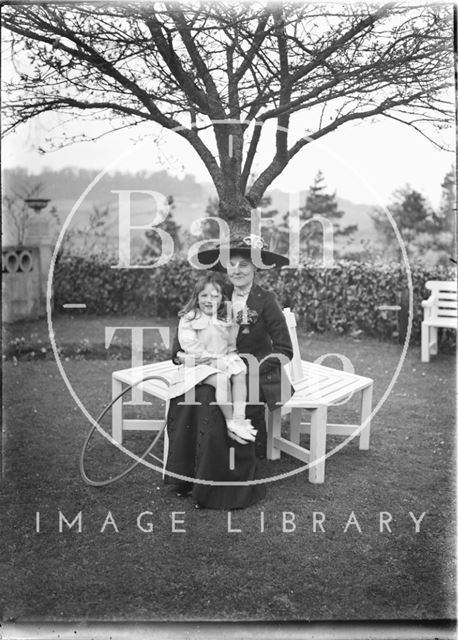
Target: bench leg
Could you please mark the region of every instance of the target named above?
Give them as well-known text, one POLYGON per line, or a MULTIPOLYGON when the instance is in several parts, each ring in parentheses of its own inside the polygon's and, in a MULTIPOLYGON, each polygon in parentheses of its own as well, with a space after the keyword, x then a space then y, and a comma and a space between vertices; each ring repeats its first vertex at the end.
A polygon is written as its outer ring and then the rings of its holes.
MULTIPOLYGON (((169 440, 167 426, 164 431, 163 457, 162 478, 164 481, 166 474, 165 472, 167 463, 169 450, 169 440)), ((166 402, 165 413, 165 419, 167 421, 169 409, 170 401, 169 398, 166 402)))
POLYGON ((164 436, 164 442, 163 457, 162 478, 164 480, 166 476, 165 470, 166 470, 167 463, 169 450, 169 439, 167 431, 167 429, 165 429, 164 436))
POLYGON ((431 355, 437 355, 438 353, 438 328, 436 327, 430 327, 430 351, 431 355))
POLYGON ((310 443, 310 465, 315 461, 320 460, 317 464, 309 468, 309 481, 312 483, 323 483, 325 476, 326 433, 327 417, 327 407, 318 407, 311 410, 310 443))
POLYGON ((429 362, 430 358, 429 345, 430 343, 429 326, 422 321, 421 328, 421 362, 429 362))
MULTIPOLYGON (((372 384, 361 391, 361 424, 364 424, 371 414, 372 408, 372 402, 373 386, 372 384)), ((370 419, 360 432, 359 441, 359 450, 365 450, 369 449, 370 441, 370 419)))
POLYGON ((300 443, 301 409, 296 408, 292 408, 290 415, 290 441, 295 444, 299 445, 300 443))
POLYGON ((267 410, 267 417, 266 421, 267 425, 267 459, 272 460, 280 459, 280 450, 274 446, 274 437, 281 437, 281 408, 270 411, 267 410))
MULTIPOLYGON (((123 410, 123 406, 122 397, 118 401, 113 404, 112 409, 112 436, 115 441, 122 444, 123 434, 123 419, 122 414, 123 410)), ((112 400, 122 392, 122 383, 114 378, 112 378, 112 400)))

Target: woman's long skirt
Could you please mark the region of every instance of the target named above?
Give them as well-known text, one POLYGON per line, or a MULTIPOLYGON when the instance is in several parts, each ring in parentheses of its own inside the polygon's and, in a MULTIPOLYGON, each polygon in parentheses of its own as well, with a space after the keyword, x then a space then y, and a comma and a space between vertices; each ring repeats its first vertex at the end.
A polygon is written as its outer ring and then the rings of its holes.
POLYGON ((244 508, 264 498, 266 492, 265 483, 248 485, 222 486, 212 484, 212 482, 245 482, 257 479, 257 462, 254 443, 239 444, 228 437, 224 416, 215 401, 215 389, 209 385, 202 384, 196 387, 195 394, 196 405, 180 405, 184 400, 184 395, 171 399, 167 421, 167 430, 169 445, 166 470, 187 477, 180 479, 166 475, 165 482, 176 484, 188 480, 194 483, 192 496, 194 501, 204 507, 225 510, 244 508), (209 481, 207 485, 199 480, 209 481))

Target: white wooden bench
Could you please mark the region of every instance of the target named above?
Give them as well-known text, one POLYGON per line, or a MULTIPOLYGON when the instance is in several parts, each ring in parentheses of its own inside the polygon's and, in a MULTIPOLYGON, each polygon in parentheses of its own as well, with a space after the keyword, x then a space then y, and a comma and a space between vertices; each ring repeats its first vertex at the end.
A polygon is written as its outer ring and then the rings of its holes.
POLYGON ((430 355, 437 355, 438 351, 438 328, 457 329, 457 284, 453 281, 427 281, 425 287, 432 292, 430 296, 427 300, 422 301, 424 316, 421 326, 421 362, 429 362, 430 355))
MULTIPOLYGON (((296 331, 296 320, 293 312, 285 308, 284 313, 292 341, 294 354, 292 361, 284 367, 295 389, 294 395, 284 406, 271 412, 266 409, 267 441, 267 459, 278 459, 283 451, 309 465, 309 481, 315 483, 324 483, 325 471, 326 434, 345 436, 359 435, 359 449, 369 449, 370 427, 369 417, 371 413, 373 380, 368 378, 323 365, 315 364, 301 359, 296 331), (361 391, 361 420, 359 424, 327 424, 327 411, 328 407, 341 402, 353 394, 361 391), (291 414, 289 439, 281 436, 281 415, 291 414), (300 433, 310 433, 310 449, 300 446, 300 433), (312 416, 310 422, 301 421, 301 410, 308 410, 312 416)), ((112 399, 120 394, 124 384, 129 385, 134 384, 151 375, 159 375, 169 379, 176 369, 176 365, 170 359, 168 361, 112 372, 112 399)), ((121 397, 113 406, 112 415, 112 437, 121 444, 124 431, 135 430, 158 430, 163 423, 163 419, 123 419, 123 405, 121 397)), ((138 384, 143 392, 166 402, 166 413, 168 409, 168 385, 155 379, 138 384)))

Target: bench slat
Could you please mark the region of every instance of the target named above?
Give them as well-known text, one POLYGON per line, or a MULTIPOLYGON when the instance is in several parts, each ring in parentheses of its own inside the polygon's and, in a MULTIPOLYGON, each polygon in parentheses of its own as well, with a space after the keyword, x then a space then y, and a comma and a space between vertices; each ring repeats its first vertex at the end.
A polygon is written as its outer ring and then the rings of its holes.
POLYGON ((356 381, 364 380, 368 384, 373 382, 372 379, 352 373, 324 365, 320 365, 303 360, 302 361, 302 365, 303 377, 314 374, 316 371, 316 375, 321 375, 332 376, 337 379, 346 379, 356 381))
POLYGON ((423 325, 440 328, 444 328, 457 329, 457 318, 450 318, 444 317, 440 318, 430 319, 422 322, 423 325))
POLYGON ((436 312, 432 314, 435 315, 440 316, 443 315, 448 315, 452 316, 457 317, 457 310, 456 306, 454 307, 453 307, 445 305, 440 307, 438 307, 440 308, 434 311, 436 312))
MULTIPOLYGON (((113 372, 113 377, 118 380, 127 384, 132 384, 141 380, 151 375, 161 375, 170 380, 170 378, 176 369, 176 365, 170 360, 147 365, 146 365, 130 369, 121 370, 113 372)), ((159 384, 163 384, 158 381, 156 382, 159 384)))
POLYGON ((361 383, 355 383, 337 386, 323 390, 317 387, 312 387, 300 389, 296 389, 290 401, 293 400, 298 401, 312 398, 319 400, 319 404, 326 404, 337 399, 342 399, 358 391, 361 391, 368 386, 362 381, 361 383))
POLYGON ((164 425, 164 420, 153 419, 149 420, 145 419, 124 419, 123 426, 123 430, 147 431, 151 431, 158 430, 164 425))
POLYGON ((456 294, 457 288, 457 284, 453 281, 446 281, 432 280, 425 283, 426 288, 432 291, 454 291, 456 294))
POLYGON ((296 392, 305 395, 309 393, 318 393, 324 397, 337 392, 343 395, 347 395, 360 388, 366 386, 364 382, 360 381, 351 381, 342 379, 340 380, 329 380, 325 383, 318 384, 313 381, 309 381, 305 380, 294 386, 296 392))

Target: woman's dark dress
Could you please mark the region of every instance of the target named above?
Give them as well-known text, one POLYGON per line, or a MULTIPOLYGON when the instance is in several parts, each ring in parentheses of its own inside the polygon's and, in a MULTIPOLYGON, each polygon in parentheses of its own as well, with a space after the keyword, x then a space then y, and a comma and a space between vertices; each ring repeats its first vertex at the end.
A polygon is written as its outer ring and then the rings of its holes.
MULTIPOLYGON (((169 451, 166 469, 175 473, 192 478, 220 481, 247 481, 257 478, 256 446, 260 450, 265 449, 266 432, 265 419, 265 404, 271 410, 275 409, 292 395, 292 388, 282 372, 282 364, 274 354, 279 354, 288 360, 292 357, 293 351, 289 333, 283 313, 273 293, 269 292, 254 284, 251 289, 246 303, 248 308, 256 312, 257 318, 247 331, 240 329, 237 338, 237 350, 242 359, 244 354, 251 354, 261 363, 257 371, 253 371, 248 360, 248 376, 258 378, 258 398, 251 398, 252 405, 247 405, 246 414, 257 431, 256 443, 240 444, 228 438, 225 420, 218 406, 209 404, 216 401, 214 387, 203 384, 196 387, 195 398, 201 405, 178 405, 184 401, 184 396, 171 399, 167 424, 169 440, 169 451), (229 457, 232 446, 235 453, 235 466, 231 471, 229 457)), ((265 496, 265 484, 233 486, 215 486, 194 483, 193 500, 203 506, 216 509, 233 509, 247 507, 265 496)), ((176 353, 182 348, 176 335, 172 351, 172 359, 176 360, 176 353)), ((181 481, 166 476, 166 482, 178 483, 181 481)), ((227 290, 227 298, 231 299, 232 287, 227 290)))
MULTIPOLYGON (((166 470, 194 479, 228 482, 246 482, 257 478, 257 464, 254 443, 240 444, 228 438, 224 416, 218 406, 209 404, 215 401, 215 389, 209 385, 203 384, 196 387, 195 398, 201 405, 178 405, 184 401, 184 396, 173 398, 170 403, 167 427, 169 442, 169 452, 166 470), (230 447, 234 447, 234 469, 230 468, 230 447)), ((194 501, 204 507, 223 510, 244 508, 264 498, 266 491, 265 484, 217 486, 195 482, 192 495, 194 501)), ((166 475, 166 482, 176 484, 184 481, 166 475)))

